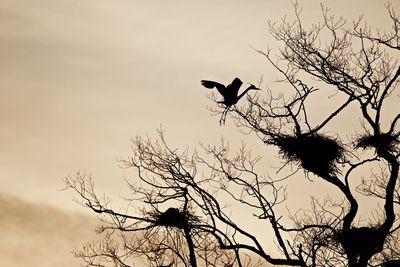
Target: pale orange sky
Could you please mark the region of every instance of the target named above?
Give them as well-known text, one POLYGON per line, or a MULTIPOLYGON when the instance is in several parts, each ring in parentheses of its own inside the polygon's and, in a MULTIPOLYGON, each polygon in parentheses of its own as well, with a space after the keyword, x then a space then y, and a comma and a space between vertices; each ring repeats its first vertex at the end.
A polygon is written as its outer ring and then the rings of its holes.
MULTIPOLYGON (((269 37, 266 25, 267 19, 278 20, 286 14, 292 14, 290 1, 271 0, 239 1, 144 1, 122 0, 1 0, 0 5, 0 171, 1 194, 9 194, 33 203, 47 203, 64 210, 75 210, 79 207, 71 201, 72 193, 58 191, 63 185, 63 177, 82 169, 94 175, 100 191, 107 191, 117 195, 125 192, 124 173, 117 166, 116 158, 129 155, 131 137, 148 134, 155 137, 155 129, 162 125, 171 144, 176 147, 197 146, 199 142, 217 143, 221 136, 229 136, 232 145, 248 139, 257 152, 266 152, 255 137, 241 136, 229 121, 225 127, 219 127, 218 118, 210 116, 206 106, 212 105, 200 83, 201 79, 213 79, 227 83, 237 75, 244 81, 255 82, 264 74, 264 84, 273 87, 273 80, 279 77, 260 55, 254 52, 248 45, 261 49, 278 45, 269 37)), ((371 26, 387 25, 386 12, 382 1, 348 0, 324 1, 335 14, 351 19, 363 13, 371 26)), ((304 20, 308 22, 320 21, 319 0, 299 1, 304 9, 304 20)), ((400 11, 400 1, 392 1, 396 9, 400 11)))

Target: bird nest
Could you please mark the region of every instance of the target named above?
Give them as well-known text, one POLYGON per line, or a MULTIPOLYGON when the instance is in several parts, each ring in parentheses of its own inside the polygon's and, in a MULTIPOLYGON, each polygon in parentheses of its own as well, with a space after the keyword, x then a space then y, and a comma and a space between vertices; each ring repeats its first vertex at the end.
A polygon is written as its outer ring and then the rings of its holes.
POLYGON ((375 227, 353 227, 346 231, 339 231, 336 238, 343 246, 348 252, 359 255, 365 253, 370 253, 376 251, 383 243, 385 239, 383 233, 379 229, 375 227))
POLYGON ((370 148, 375 148, 378 154, 382 152, 387 152, 391 153, 396 152, 399 150, 399 144, 400 142, 399 137, 400 133, 394 134, 383 133, 383 134, 372 135, 368 134, 363 136, 356 140, 356 147, 359 148, 365 149, 370 148))
POLYGON ((150 215, 154 221, 154 225, 157 226, 172 227, 182 229, 186 227, 194 222, 198 220, 197 216, 193 215, 186 211, 181 211, 177 208, 171 208, 173 207, 169 208, 164 212, 162 213, 157 212, 155 213, 151 213, 150 215))
POLYGON ((319 134, 308 135, 292 136, 286 135, 275 137, 268 143, 279 147, 281 156, 289 162, 295 162, 300 164, 302 168, 315 174, 323 177, 327 175, 334 175, 340 172, 336 164, 340 161, 344 159, 344 149, 338 140, 319 134))

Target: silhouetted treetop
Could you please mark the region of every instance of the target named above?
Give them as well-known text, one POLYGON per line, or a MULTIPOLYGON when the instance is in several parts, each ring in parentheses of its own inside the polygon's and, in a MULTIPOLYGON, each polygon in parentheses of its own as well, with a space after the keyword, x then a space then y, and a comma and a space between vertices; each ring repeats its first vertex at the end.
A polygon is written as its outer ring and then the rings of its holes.
POLYGON ((400 266, 400 136, 398 103, 400 94, 400 62, 398 57, 400 38, 400 19, 391 5, 387 4, 388 19, 393 23, 391 29, 372 31, 361 16, 351 23, 330 13, 329 9, 322 5, 322 21, 304 26, 299 3, 293 2, 294 16, 282 19, 279 23, 269 22, 269 33, 280 46, 277 50, 257 50, 282 78, 276 82, 269 81, 259 93, 248 93, 249 90, 260 90, 263 80, 239 93, 243 82, 237 77, 229 85, 202 79, 201 84, 208 89, 216 89, 220 95, 210 94, 213 104, 212 113, 221 114, 220 125, 228 117, 241 132, 257 138, 265 155, 277 154, 277 162, 272 164, 273 158, 263 159, 246 146, 231 147, 229 133, 216 145, 201 144, 198 149, 178 149, 169 145, 162 130, 158 131, 158 139, 138 137, 132 140, 132 156, 119 161, 121 167, 133 173, 125 178, 132 195, 126 198, 127 206, 118 209, 111 206, 111 201, 95 192, 92 177, 79 174, 66 178, 66 187, 74 190, 86 207, 99 214, 102 224, 98 230, 104 234, 104 238, 85 247, 76 253, 90 266, 136 266, 135 260, 139 257, 152 267, 163 266, 190 267, 205 266, 256 267, 275 265, 310 267, 355 267, 400 266), (291 206, 299 198, 310 198, 310 205, 295 203, 299 208, 291 206))

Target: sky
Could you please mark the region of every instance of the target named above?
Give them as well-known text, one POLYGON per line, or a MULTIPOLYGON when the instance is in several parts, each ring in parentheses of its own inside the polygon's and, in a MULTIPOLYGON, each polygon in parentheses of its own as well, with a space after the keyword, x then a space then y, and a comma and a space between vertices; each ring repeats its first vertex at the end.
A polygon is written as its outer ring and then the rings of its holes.
MULTIPOLYGON (((67 0, 1 0, 0 5, 0 198, 3 215, 7 206, 21 203, 33 211, 48 210, 47 216, 56 218, 64 216, 84 216, 81 207, 72 201, 73 193, 62 190, 64 177, 81 170, 94 175, 99 190, 116 195, 126 192, 124 180, 125 172, 118 167, 117 159, 129 156, 131 138, 140 135, 156 136, 155 129, 162 127, 166 132, 168 142, 178 148, 198 147, 199 142, 216 144, 222 136, 228 136, 232 145, 248 142, 258 151, 262 151, 256 138, 240 134, 229 120, 223 128, 218 123, 218 117, 211 117, 207 108, 212 105, 199 81, 205 79, 229 82, 236 76, 247 82, 255 82, 263 75, 266 84, 271 85, 279 76, 251 46, 261 49, 277 45, 268 34, 267 19, 278 21, 286 14, 291 14, 290 1, 268 0, 207 1, 67 0)), ((381 1, 324 1, 334 14, 351 19, 363 14, 371 25, 387 25, 385 9, 381 1)), ((306 0, 299 1, 303 8, 305 22, 320 21, 320 1, 306 0)), ((12 233, 24 224, 9 222, 10 218, 2 216, 0 222, 9 224, 8 237, 12 239, 12 233)), ((27 215, 22 209, 14 209, 12 219, 27 215)), ((70 266, 70 248, 64 255, 65 263, 56 266, 70 266)), ((33 237, 27 234, 26 240, 51 240, 51 236, 33 237)), ((400 11, 400 2, 393 1, 394 7, 400 11)), ((45 266, 39 261, 30 266, 45 266)), ((4 241, 0 246, 0 252, 5 245, 4 241)), ((83 242, 87 236, 80 234, 83 242)), ((10 260, 2 256, 0 260, 10 260)))

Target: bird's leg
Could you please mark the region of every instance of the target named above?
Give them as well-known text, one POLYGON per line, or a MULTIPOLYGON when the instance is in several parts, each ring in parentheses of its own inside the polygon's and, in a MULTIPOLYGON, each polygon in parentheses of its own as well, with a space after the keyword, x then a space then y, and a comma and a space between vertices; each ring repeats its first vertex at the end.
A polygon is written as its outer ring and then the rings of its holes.
POLYGON ((225 123, 225 119, 224 114, 225 110, 221 115, 219 122, 220 126, 224 125, 225 123))
POLYGON ((226 124, 225 123, 225 122, 227 114, 230 108, 230 106, 226 106, 228 107, 225 107, 224 111, 222 112, 221 117, 219 122, 221 126, 226 124))

